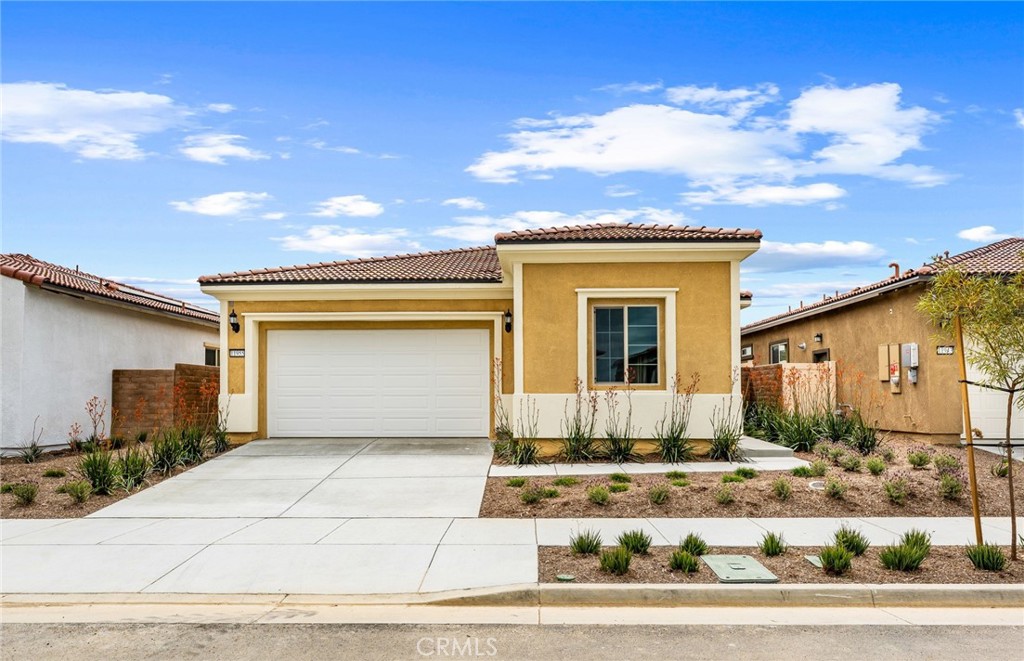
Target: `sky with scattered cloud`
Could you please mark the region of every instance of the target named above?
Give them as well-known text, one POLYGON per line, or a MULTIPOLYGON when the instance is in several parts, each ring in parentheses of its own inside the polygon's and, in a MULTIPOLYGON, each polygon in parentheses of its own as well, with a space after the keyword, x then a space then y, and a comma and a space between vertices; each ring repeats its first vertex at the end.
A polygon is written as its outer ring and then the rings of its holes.
POLYGON ((737 4, 691 3, 589 5, 586 14, 561 4, 279 4, 17 3, 6 6, 0 45, 3 62, 3 251, 26 252, 206 305, 194 279, 205 273, 486 244, 500 231, 581 223, 626 222, 760 228, 766 237, 759 252, 742 265, 743 286, 756 294, 745 322, 887 276, 889 261, 912 267, 945 250, 956 252, 1024 233, 1024 83, 1023 6, 1019 4, 737 4))

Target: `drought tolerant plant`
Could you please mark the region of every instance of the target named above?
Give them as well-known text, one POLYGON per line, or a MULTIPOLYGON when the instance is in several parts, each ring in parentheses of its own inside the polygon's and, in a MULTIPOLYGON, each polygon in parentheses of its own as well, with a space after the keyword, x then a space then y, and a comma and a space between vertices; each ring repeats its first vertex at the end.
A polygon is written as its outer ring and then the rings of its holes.
POLYGON ((742 467, 738 467, 734 472, 734 474, 745 479, 752 479, 757 477, 758 473, 754 468, 744 466, 742 467))
POLYGON ((856 455, 846 455, 840 459, 839 465, 843 468, 844 471, 851 472, 860 472, 862 465, 862 458, 856 455))
POLYGON ((604 487, 599 485, 591 487, 587 490, 587 496, 589 501, 594 504, 602 506, 607 504, 610 498, 609 491, 604 487))
POLYGON ((100 450, 86 453, 79 461, 78 469, 85 478, 92 486, 93 492, 102 495, 108 495, 116 488, 118 479, 118 472, 110 452, 100 450))
POLYGON ((652 541, 651 536, 641 529, 636 529, 621 533, 616 540, 619 545, 632 553, 637 554, 646 555, 649 551, 652 541))
POLYGON ((906 473, 900 471, 892 473, 883 479, 882 486, 890 502, 896 505, 903 505, 910 493, 909 483, 906 473))
POLYGON ((564 476, 556 478, 553 482, 553 485, 562 487, 566 487, 573 486, 579 483, 579 479, 575 477, 571 476, 564 476))
POLYGON ((38 492, 38 486, 32 483, 23 483, 14 485, 11 492, 15 497, 20 505, 25 506, 31 505, 36 499, 38 492))
POLYGON ((43 473, 43 477, 50 478, 61 478, 67 476, 66 471, 59 469, 48 469, 43 473))
POLYGON ((671 380, 671 402, 666 406, 661 420, 655 424, 654 440, 663 461, 667 463, 679 463, 693 459, 694 449, 688 430, 693 398, 699 388, 699 374, 694 372, 688 385, 683 389, 681 382, 681 375, 677 372, 671 380))
POLYGON ((863 555, 869 547, 870 543, 862 532, 854 529, 844 524, 833 535, 833 544, 841 546, 857 556, 863 555))
POLYGON ((609 486, 609 491, 612 493, 620 493, 628 491, 630 488, 629 484, 616 483, 609 486))
POLYGON ((1006 564, 1006 558, 1001 548, 995 544, 980 544, 968 545, 966 548, 966 554, 976 569, 988 571, 1002 571, 1006 564))
POLYGON ((842 438, 842 441, 849 447, 853 449, 863 456, 866 456, 876 451, 879 444, 879 438, 878 429, 864 421, 858 412, 853 418, 853 423, 847 435, 842 438))
POLYGON ((939 483, 938 490, 943 499, 956 501, 960 499, 967 486, 967 480, 966 476, 962 470, 942 472, 939 476, 939 483))
POLYGON ((766 532, 758 546, 761 553, 768 557, 773 557, 784 554, 787 549, 787 546, 781 533, 766 532))
POLYGON ((82 441, 81 437, 82 431, 81 425, 76 422, 72 424, 68 433, 68 441, 67 441, 69 449, 73 452, 79 452, 82 448, 82 441))
POLYGON ((85 503, 92 494, 92 486, 88 481, 82 480, 75 480, 67 483, 63 485, 63 492, 69 496, 73 502, 80 504, 85 503))
POLYGON ((16 483, 3 483, 0 487, 0 493, 10 493, 13 489, 16 483))
POLYGON ((879 476, 886 470, 886 463, 881 458, 875 457, 870 457, 865 463, 868 470, 873 476, 879 476))
POLYGON ((848 489, 847 485, 837 478, 831 477, 826 479, 825 484, 825 492, 830 498, 838 500, 843 499, 845 494, 848 489))
POLYGON ((785 420, 780 430, 780 444, 799 452, 810 452, 819 439, 818 424, 814 416, 793 411, 785 420))
POLYGON ((661 484, 651 487, 648 491, 648 500, 654 505, 659 506, 665 504, 668 500, 670 496, 670 491, 667 486, 661 484))
POLYGON ((523 490, 520 494, 520 499, 522 503, 529 505, 535 504, 541 501, 544 497, 544 492, 542 489, 535 487, 531 487, 523 490))
POLYGON ((632 558, 632 554, 628 549, 621 547, 617 547, 611 550, 602 552, 600 556, 599 562, 601 570, 610 573, 617 575, 623 575, 628 572, 632 558))
POLYGON ((908 453, 907 458, 909 464, 916 470, 922 469, 928 466, 932 459, 931 454, 929 451, 923 448, 916 448, 908 453))
POLYGON ((803 478, 812 477, 811 467, 807 466, 802 466, 793 467, 790 472, 794 476, 803 478))
POLYGON ((209 442, 204 429, 198 425, 192 425, 181 430, 183 457, 186 465, 203 462, 209 450, 209 442))
POLYGON ((809 469, 812 477, 822 477, 826 475, 828 471, 828 465, 823 461, 819 460, 815 460, 811 462, 809 469))
POLYGON ((552 498, 556 498, 561 494, 557 489, 550 487, 546 488, 542 488, 541 491, 543 498, 549 499, 552 498))
POLYGON ((880 563, 887 569, 908 572, 917 570, 926 558, 928 554, 928 549, 911 545, 900 543, 901 544, 886 546, 879 554, 880 563))
POLYGON ((574 381, 575 394, 574 407, 570 414, 569 401, 565 403, 563 420, 559 423, 562 436, 562 455, 568 463, 587 462, 598 456, 598 444, 595 437, 596 417, 598 402, 596 393, 587 391, 584 381, 577 377, 574 381))
POLYGON ((39 416, 36 416, 33 425, 32 437, 28 443, 18 449, 17 453, 24 463, 33 463, 42 456, 43 451, 38 442, 42 435, 43 429, 41 428, 36 433, 36 425, 38 424, 39 416))
POLYGON ((925 550, 926 555, 930 552, 931 544, 931 535, 925 531, 920 529, 911 529, 902 534, 900 540, 900 544, 925 550))
POLYGON ((742 483, 746 481, 745 478, 735 474, 723 474, 720 481, 724 484, 735 483, 742 483))
POLYGON ((675 479, 670 482, 671 485, 677 487, 686 487, 690 485, 690 481, 687 479, 675 479))
POLYGON ((819 432, 826 439, 833 442, 843 442, 852 434, 855 423, 854 418, 848 416, 841 410, 830 410, 821 416, 819 423, 819 432))
POLYGON ((599 532, 593 529, 585 529, 573 534, 570 538, 569 547, 572 553, 580 555, 587 554, 596 554, 600 551, 602 543, 602 538, 599 532))
POLYGON ((699 570, 699 558, 686 551, 681 549, 677 549, 672 552, 670 556, 669 563, 670 569, 674 571, 681 571, 685 573, 693 573, 699 570))
POLYGON ((723 486, 715 493, 715 499, 718 504, 724 506, 733 503, 735 499, 731 487, 727 486, 723 486))
POLYGON ((879 453, 883 460, 888 464, 892 464, 896 459, 896 454, 894 450, 889 446, 887 445, 882 447, 879 453))
POLYGON ((510 487, 517 488, 527 485, 527 479, 524 477, 511 477, 506 480, 506 485, 510 487))
POLYGON ((781 501, 785 501, 789 499, 792 493, 792 487, 790 481, 784 478, 777 478, 772 484, 772 489, 776 498, 781 501))
POLYGON ((1009 463, 1004 457, 1000 462, 992 465, 990 471, 993 476, 999 478, 1006 478, 1009 471, 1009 463))
POLYGON ((631 483, 632 479, 630 475, 623 473, 613 473, 608 476, 610 480, 615 483, 631 483))
POLYGON ((107 401, 94 395, 87 401, 85 406, 92 428, 92 432, 86 441, 94 447, 89 449, 90 452, 95 451, 96 447, 100 445, 104 437, 106 424, 105 417, 107 405, 107 401))
POLYGON ((665 478, 671 480, 687 479, 688 475, 683 471, 673 470, 665 473, 665 478))
POLYGON ((691 532, 679 542, 679 549, 687 552, 695 556, 703 556, 708 552, 709 546, 699 534, 691 532))
POLYGON ((150 448, 153 470, 167 475, 177 468, 185 465, 185 451, 180 432, 175 429, 164 430, 159 438, 155 438, 150 448))
POLYGON ((960 460, 956 457, 947 453, 936 453, 932 459, 932 463, 939 472, 955 471, 961 469, 962 467, 960 460))
POLYGON ((539 432, 539 413, 535 402, 528 394, 520 403, 520 413, 516 423, 517 434, 511 443, 509 451, 509 460, 516 465, 528 465, 537 463, 539 452, 537 440, 539 432))
POLYGON ((127 449, 124 453, 118 453, 118 457, 114 462, 114 469, 117 475, 117 483, 120 488, 127 492, 141 485, 152 470, 152 461, 148 453, 137 447, 127 449))
POLYGON ((494 412, 495 439, 493 446, 496 455, 511 463, 511 447, 514 437, 510 414, 504 405, 504 401, 502 397, 503 371, 503 363, 500 357, 493 358, 491 378, 492 408, 494 412))
MULTIPOLYGON (((713 460, 733 462, 738 462, 746 460, 746 454, 740 443, 743 432, 743 420, 739 410, 734 410, 735 398, 731 393, 728 397, 728 405, 721 408, 714 406, 710 419, 712 430, 712 438, 710 439, 709 458, 713 460)), ((739 378, 738 370, 733 369, 730 393, 739 378)))
POLYGON ((631 368, 626 370, 626 383, 624 388, 626 404, 625 419, 621 419, 618 407, 618 391, 613 388, 606 391, 604 395, 608 414, 605 425, 605 438, 603 451, 606 457, 612 462, 619 463, 638 461, 642 459, 635 451, 636 438, 639 434, 639 429, 634 428, 632 421, 632 401, 634 370, 631 368))
POLYGON ((819 557, 823 568, 826 573, 832 574, 838 576, 847 572, 852 566, 853 553, 848 550, 844 547, 837 545, 829 545, 822 548, 819 557))

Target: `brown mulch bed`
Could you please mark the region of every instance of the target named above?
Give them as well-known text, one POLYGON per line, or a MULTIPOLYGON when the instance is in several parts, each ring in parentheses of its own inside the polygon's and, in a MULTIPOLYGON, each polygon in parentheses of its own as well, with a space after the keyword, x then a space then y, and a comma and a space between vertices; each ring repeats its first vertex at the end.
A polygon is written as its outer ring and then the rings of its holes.
MULTIPOLYGON (((790 547, 782 556, 766 557, 756 548, 744 547, 712 547, 709 554, 750 555, 778 577, 780 583, 890 584, 895 583, 934 584, 1024 584, 1024 561, 1008 562, 1002 572, 977 571, 965 555, 963 547, 935 547, 917 572, 887 571, 877 558, 882 548, 870 547, 863 556, 853 559, 851 570, 842 576, 833 576, 810 564, 803 555, 818 555, 820 547, 790 547)), ((717 576, 702 562, 698 571, 691 574, 669 570, 669 556, 675 547, 652 547, 649 555, 634 555, 629 571, 625 575, 619 576, 602 571, 596 555, 575 555, 566 547, 540 547, 539 552, 539 575, 541 583, 554 583, 558 574, 575 575, 575 583, 664 583, 695 584, 718 583, 717 576)), ((1005 554, 1009 559, 1009 547, 1003 547, 1005 554)))
MULTIPOLYGON (((759 473, 756 478, 730 485, 735 499, 730 505, 719 505, 714 497, 722 486, 722 473, 688 473, 689 487, 670 486, 671 494, 667 502, 659 506, 651 505, 646 494, 653 485, 670 485, 664 474, 633 475, 628 492, 611 493, 609 503, 603 506, 592 504, 587 497, 587 489, 594 485, 611 486, 609 476, 575 476, 580 482, 572 486, 555 486, 553 477, 529 477, 526 487, 518 488, 507 486, 505 477, 488 478, 480 513, 481 517, 513 518, 658 517, 798 517, 887 516, 968 516, 972 514, 968 490, 957 500, 946 500, 938 493, 939 475, 933 466, 920 470, 912 469, 906 459, 907 452, 915 446, 894 441, 891 445, 897 457, 882 476, 874 477, 864 468, 854 474, 832 466, 825 478, 796 478, 787 471, 759 473), (911 492, 903 506, 892 505, 883 489, 882 479, 896 470, 906 474, 911 492), (849 487, 842 500, 832 499, 821 491, 812 491, 808 484, 834 476, 849 487), (520 502, 520 493, 527 487, 555 487, 560 495, 529 505, 520 502), (789 479, 793 493, 787 501, 781 501, 773 495, 772 483, 780 477, 789 479)), ((990 470, 1001 458, 985 451, 975 451, 981 513, 985 516, 1009 516, 1007 479, 992 476, 990 470)), ((1018 516, 1024 511, 1024 462, 1014 461, 1015 493, 1018 516)), ((951 454, 967 465, 966 450, 955 446, 936 447, 936 452, 951 454)), ((797 454, 801 458, 811 461, 817 457, 809 454, 797 454)))
MULTIPOLYGON (((38 486, 38 493, 35 502, 27 506, 20 505, 12 493, 0 494, 0 518, 5 519, 27 518, 36 519, 83 517, 131 495, 123 491, 116 491, 110 495, 93 495, 83 504, 77 504, 68 495, 55 491, 59 486, 68 482, 82 479, 77 467, 82 455, 65 450, 60 452, 45 454, 32 463, 25 463, 19 457, 6 457, 0 460, 0 484, 32 482, 38 486), (66 476, 59 478, 44 477, 42 473, 51 469, 65 470, 66 476)), ((187 469, 180 468, 168 476, 156 473, 150 474, 142 488, 154 485, 187 469)))

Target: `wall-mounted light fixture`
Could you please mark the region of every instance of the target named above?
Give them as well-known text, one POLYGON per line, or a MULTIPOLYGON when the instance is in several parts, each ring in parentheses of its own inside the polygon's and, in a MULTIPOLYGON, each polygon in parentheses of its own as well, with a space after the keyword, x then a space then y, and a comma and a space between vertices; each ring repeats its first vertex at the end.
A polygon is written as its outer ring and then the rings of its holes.
POLYGON ((504 329, 506 333, 511 333, 512 329, 512 321, 513 319, 511 311, 507 309, 503 315, 504 325, 504 329))
POLYGON ((802 342, 797 345, 799 349, 804 350, 806 350, 807 346, 808 345, 804 342, 802 342))
POLYGON ((819 333, 814 334, 813 339, 815 343, 822 343, 823 339, 823 334, 819 332, 819 333))
POLYGON ((233 308, 232 309, 228 317, 229 326, 234 333, 238 333, 240 330, 240 323, 239 325, 238 317, 233 308))

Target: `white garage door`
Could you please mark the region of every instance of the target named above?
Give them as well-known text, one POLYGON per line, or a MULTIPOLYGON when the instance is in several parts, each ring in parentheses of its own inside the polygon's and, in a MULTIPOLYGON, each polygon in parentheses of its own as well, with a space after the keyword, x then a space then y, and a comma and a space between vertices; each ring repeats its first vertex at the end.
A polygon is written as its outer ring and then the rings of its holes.
POLYGON ((267 410, 269 435, 277 437, 365 437, 440 436, 487 437, 489 422, 489 333, 485 330, 365 330, 267 331, 267 410))

